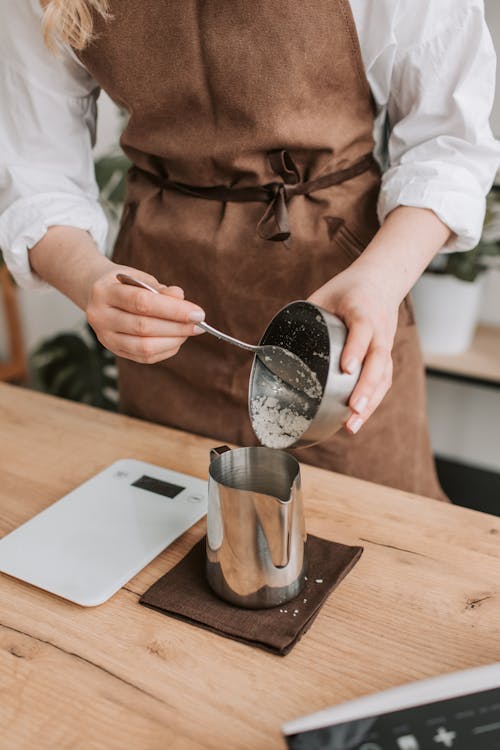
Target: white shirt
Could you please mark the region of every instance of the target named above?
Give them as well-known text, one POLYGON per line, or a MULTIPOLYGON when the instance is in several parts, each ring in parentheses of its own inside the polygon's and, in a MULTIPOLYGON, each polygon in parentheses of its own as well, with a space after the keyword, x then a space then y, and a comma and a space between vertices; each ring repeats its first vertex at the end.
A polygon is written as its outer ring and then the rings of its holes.
MULTIPOLYGON (((500 146, 493 138, 488 122, 494 95, 496 57, 484 16, 483 0, 351 0, 367 78, 376 103, 375 153, 384 170, 378 209, 381 222, 399 204, 431 209, 454 233, 445 250, 468 250, 478 243, 484 218, 485 198, 500 162, 500 146)), ((59 58, 48 53, 42 41, 40 0, 0 0, 0 245, 9 268, 20 285, 31 288, 43 284, 30 270, 28 252, 52 225, 69 225, 87 230, 103 251, 107 229, 106 219, 99 204, 91 151, 95 136, 97 84, 68 47, 59 58)))

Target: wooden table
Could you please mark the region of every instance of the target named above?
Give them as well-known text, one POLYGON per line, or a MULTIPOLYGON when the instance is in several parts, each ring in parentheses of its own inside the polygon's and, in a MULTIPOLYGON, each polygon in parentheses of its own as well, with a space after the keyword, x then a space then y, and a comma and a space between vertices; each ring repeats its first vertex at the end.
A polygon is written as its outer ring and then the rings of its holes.
POLYGON ((428 374, 440 377, 445 377, 478 385, 500 388, 500 326, 488 325, 479 325, 475 333, 471 346, 466 352, 455 355, 423 354, 428 374))
MULTIPOLYGON (((349 544, 363 544, 366 549, 359 563, 329 599, 309 631, 289 655, 281 658, 224 638, 139 606, 139 595, 178 560, 205 531, 201 521, 101 607, 84 609, 0 574, 0 750, 87 750, 132 748, 136 750, 198 750, 202 748, 265 750, 285 747, 279 730, 284 721, 364 694, 420 678, 500 660, 500 519, 308 467, 303 468, 308 531, 349 544)), ((212 441, 55 399, 3 384, 0 388, 0 537, 116 459, 132 457, 204 477, 212 441)))

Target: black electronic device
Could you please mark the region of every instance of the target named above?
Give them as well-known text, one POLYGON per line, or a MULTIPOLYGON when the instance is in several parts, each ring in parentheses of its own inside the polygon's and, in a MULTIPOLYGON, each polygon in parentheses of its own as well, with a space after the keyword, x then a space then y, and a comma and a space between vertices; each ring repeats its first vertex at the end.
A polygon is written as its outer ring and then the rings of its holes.
POLYGON ((500 663, 416 682, 346 703, 287 723, 283 729, 290 750, 500 750, 500 663))

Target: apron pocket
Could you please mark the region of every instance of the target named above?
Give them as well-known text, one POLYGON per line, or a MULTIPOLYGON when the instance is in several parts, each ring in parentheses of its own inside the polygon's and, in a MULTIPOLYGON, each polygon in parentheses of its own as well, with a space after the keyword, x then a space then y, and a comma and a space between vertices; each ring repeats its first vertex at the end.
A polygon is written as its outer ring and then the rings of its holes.
POLYGON ((342 219, 329 216, 324 218, 327 225, 331 248, 332 255, 331 259, 334 269, 334 275, 344 270, 361 255, 365 248, 367 243, 363 242, 355 233, 342 219))
POLYGON ((358 236, 344 223, 338 230, 337 235, 339 241, 349 256, 354 260, 358 258, 364 250, 366 246, 358 236))

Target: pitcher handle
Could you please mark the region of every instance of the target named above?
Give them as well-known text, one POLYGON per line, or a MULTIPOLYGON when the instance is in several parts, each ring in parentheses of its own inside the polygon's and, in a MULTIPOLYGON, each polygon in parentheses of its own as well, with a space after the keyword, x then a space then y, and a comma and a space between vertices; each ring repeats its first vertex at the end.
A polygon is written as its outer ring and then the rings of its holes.
POLYGON ((218 447, 210 449, 210 462, 212 462, 216 459, 222 454, 226 452, 231 450, 228 445, 223 445, 218 447))

